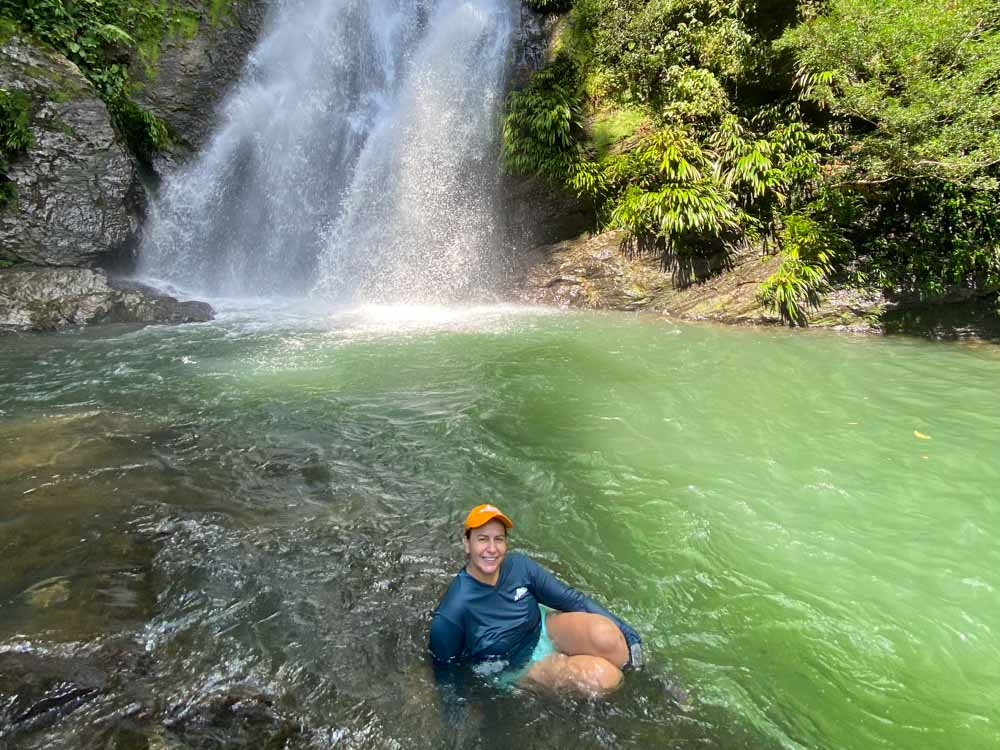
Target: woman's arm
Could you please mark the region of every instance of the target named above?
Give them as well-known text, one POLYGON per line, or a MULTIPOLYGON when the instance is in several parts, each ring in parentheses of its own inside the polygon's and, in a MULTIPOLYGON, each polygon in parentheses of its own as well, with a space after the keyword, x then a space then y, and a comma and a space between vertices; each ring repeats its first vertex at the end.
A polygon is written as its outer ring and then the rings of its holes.
POLYGON ((563 583, 548 570, 529 558, 525 558, 534 595, 539 602, 551 608, 566 612, 585 612, 602 615, 615 623, 625 638, 630 653, 629 666, 638 667, 642 664, 641 636, 632 627, 590 598, 563 583))
POLYGON ((439 612, 435 612, 431 623, 429 643, 429 649, 436 664, 453 664, 457 662, 462 652, 464 637, 463 629, 439 612))
POLYGON ((433 662, 433 670, 446 721, 455 727, 462 722, 464 714, 464 705, 465 671, 459 661, 463 648, 464 636, 463 629, 438 612, 434 613, 430 629, 429 648, 433 662))

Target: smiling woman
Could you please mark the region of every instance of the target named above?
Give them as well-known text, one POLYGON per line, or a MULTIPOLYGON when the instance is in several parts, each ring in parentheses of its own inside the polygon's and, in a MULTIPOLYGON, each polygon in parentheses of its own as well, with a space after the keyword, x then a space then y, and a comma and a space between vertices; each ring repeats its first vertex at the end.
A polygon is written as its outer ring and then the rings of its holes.
POLYGON ((484 504, 471 509, 464 524, 465 567, 457 574, 433 616, 429 643, 439 679, 446 681, 455 676, 444 668, 469 664, 496 663, 502 684, 571 691, 588 695, 602 695, 621 685, 623 669, 642 665, 641 638, 632 628, 599 605, 556 579, 551 573, 522 554, 508 554, 507 533, 514 523, 494 505, 484 504))

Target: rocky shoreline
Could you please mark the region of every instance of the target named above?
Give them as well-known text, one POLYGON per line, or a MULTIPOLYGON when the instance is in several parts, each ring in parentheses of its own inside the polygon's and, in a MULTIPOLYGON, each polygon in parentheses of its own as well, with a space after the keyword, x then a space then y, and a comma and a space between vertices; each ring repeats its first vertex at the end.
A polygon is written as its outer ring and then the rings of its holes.
MULTIPOLYGON (((594 235, 588 234, 537 248, 528 259, 524 276, 514 293, 521 302, 582 309, 647 312, 674 319, 741 325, 782 326, 786 324, 778 314, 763 307, 756 299, 757 286, 777 269, 780 257, 750 253, 731 258, 731 266, 699 282, 684 286, 676 283, 675 276, 654 257, 631 257, 622 251, 623 234, 613 231, 594 235)), ((883 294, 851 288, 832 290, 809 315, 809 326, 853 333, 876 334, 904 333, 934 339, 975 339, 1000 342, 1000 324, 995 297, 959 298, 931 305, 912 300, 891 300, 883 294)))
POLYGON ((214 318, 214 312, 208 303, 193 301, 183 302, 140 283, 113 279, 102 269, 70 268, 14 268, 0 272, 0 333, 23 331, 58 331, 71 327, 106 323, 171 324, 208 321, 214 318))

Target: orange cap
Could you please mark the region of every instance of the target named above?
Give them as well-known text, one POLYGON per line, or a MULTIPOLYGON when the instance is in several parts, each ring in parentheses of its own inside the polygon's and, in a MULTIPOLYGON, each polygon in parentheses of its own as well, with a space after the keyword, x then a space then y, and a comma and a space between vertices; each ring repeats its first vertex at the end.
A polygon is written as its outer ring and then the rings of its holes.
POLYGON ((470 529, 477 528, 485 524, 494 519, 499 519, 507 529, 513 528, 513 522, 495 506, 490 504, 482 504, 473 508, 469 513, 465 521, 465 529, 470 529))

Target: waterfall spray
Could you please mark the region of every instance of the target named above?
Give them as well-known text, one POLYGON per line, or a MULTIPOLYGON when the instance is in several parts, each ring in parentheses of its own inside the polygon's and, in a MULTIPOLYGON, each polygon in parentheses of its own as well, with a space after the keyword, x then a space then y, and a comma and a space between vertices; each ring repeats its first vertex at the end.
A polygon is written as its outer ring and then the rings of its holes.
POLYGON ((497 174, 497 120, 512 29, 512 0, 296 0, 275 7, 267 32, 249 60, 243 77, 223 106, 221 124, 197 159, 166 180, 152 212, 140 258, 141 275, 208 295, 317 294, 341 302, 454 300, 496 283, 504 268, 504 234, 496 216, 497 174))

